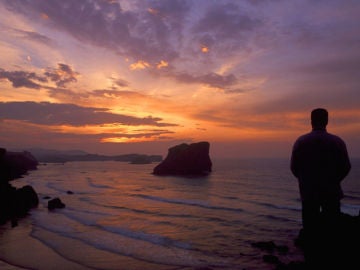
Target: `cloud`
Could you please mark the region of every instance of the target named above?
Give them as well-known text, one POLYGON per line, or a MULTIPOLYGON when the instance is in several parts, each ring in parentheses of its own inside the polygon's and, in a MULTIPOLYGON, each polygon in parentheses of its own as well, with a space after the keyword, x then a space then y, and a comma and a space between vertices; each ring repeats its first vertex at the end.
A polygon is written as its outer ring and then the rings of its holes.
POLYGON ((123 87, 127 87, 129 86, 129 82, 125 80, 121 79, 118 79, 112 78, 113 81, 116 86, 123 87))
POLYGON ((140 70, 148 68, 152 67, 151 66, 148 62, 141 60, 140 60, 136 62, 131 64, 129 67, 130 67, 130 70, 140 70))
MULTIPOLYGON (((258 28, 262 26, 263 22, 258 13, 249 11, 243 2, 232 3, 228 1, 222 2, 173 0, 169 1, 131 1, 132 4, 112 1, 94 0, 71 1, 73 0, 49 1, 35 0, 31 1, 13 0, 4 0, 6 7, 12 11, 21 14, 46 26, 66 33, 81 41, 100 47, 104 47, 128 58, 132 58, 135 63, 141 60, 155 67, 162 61, 172 64, 189 56, 193 45, 201 52, 201 48, 228 55, 235 55, 235 49, 249 43, 258 28), (42 19, 46 15, 46 20, 42 19)), ((202 53, 194 57, 204 57, 202 53)))
POLYGON ((192 34, 202 48, 202 52, 209 52, 210 50, 218 55, 235 55, 238 51, 240 49, 246 48, 257 34, 257 30, 263 26, 263 19, 258 15, 262 13, 252 13, 245 7, 243 2, 239 3, 219 2, 204 7, 205 11, 201 18, 193 24, 191 28, 192 34))
POLYGON ((133 126, 145 125, 161 127, 172 126, 177 126, 174 124, 166 123, 162 123, 160 118, 148 116, 150 117, 140 118, 131 116, 112 113, 107 109, 102 108, 82 107, 72 104, 64 104, 44 102, 39 103, 33 102, 0 102, 0 114, 3 119, 7 119, 27 121, 32 123, 44 125, 69 125, 73 126, 96 125, 117 123, 119 124, 133 126))
POLYGON ((13 87, 15 88, 24 87, 34 89, 39 89, 41 88, 41 84, 39 84, 39 82, 43 83, 47 81, 47 79, 41 76, 40 76, 33 72, 19 71, 7 71, 1 68, 0 69, 0 79, 5 79, 11 82, 13 87))
MULTIPOLYGON (((327 59, 320 61, 316 62, 308 63, 294 70, 296 72, 300 72, 308 74, 326 75, 330 75, 335 76, 333 75, 341 74, 347 77, 351 77, 354 76, 353 79, 358 78, 358 70, 360 70, 360 54, 358 55, 354 55, 350 58, 327 59)), ((337 79, 339 78, 337 75, 337 79)))
POLYGON ((238 38, 243 32, 247 32, 252 31, 262 24, 260 18, 253 17, 246 13, 244 8, 242 9, 237 5, 233 3, 216 3, 216 4, 209 6, 206 12, 200 20, 194 25, 193 29, 194 33, 211 33, 216 40, 233 39, 238 38))
MULTIPOLYGON (((119 132, 110 133, 106 132, 96 132, 98 133, 82 132, 78 133, 74 132, 65 132, 54 127, 52 128, 47 126, 30 123, 25 121, 13 120, 4 120, 0 122, 0 128, 2 131, 0 134, 0 139, 4 146, 16 149, 23 147, 27 148, 31 147, 35 147, 71 149, 90 149, 94 152, 98 152, 101 149, 109 147, 111 148, 107 150, 118 154, 119 149, 112 143, 123 141, 124 143, 133 142, 155 141, 159 142, 169 140, 162 138, 168 134, 172 134, 172 131, 162 130, 150 132, 140 130, 136 133, 130 134, 119 132), (114 138, 118 140, 110 140, 114 138)), ((142 153, 147 150, 140 147, 138 151, 142 153)), ((125 151, 134 151, 130 148, 125 151)), ((127 144, 123 144, 122 148, 127 144)))
POLYGON ((53 89, 46 84, 50 81, 55 83, 57 87, 66 87, 68 83, 77 82, 77 78, 80 74, 72 69, 72 67, 66 64, 58 63, 58 68, 47 68, 47 71, 44 72, 43 75, 39 75, 34 72, 30 72, 21 70, 13 71, 7 71, 1 68, 0 69, 0 79, 6 79, 11 82, 14 88, 24 87, 32 89, 42 89, 40 88, 53 89))
POLYGON ((161 60, 157 65, 156 67, 159 69, 163 68, 168 67, 169 63, 163 60, 161 60))
POLYGON ((52 39, 46 36, 34 31, 28 31, 14 28, 10 30, 15 34, 17 38, 21 38, 32 41, 44 44, 49 46, 53 46, 54 45, 52 39))
POLYGON ((202 75, 194 75, 186 73, 182 73, 174 74, 175 79, 181 82, 186 83, 198 83, 208 85, 208 86, 222 89, 226 89, 235 85, 238 81, 238 80, 235 75, 231 74, 227 75, 221 75, 211 72, 213 73, 209 73, 202 75))
POLYGON ((146 99, 149 98, 149 97, 143 94, 133 91, 124 91, 116 90, 100 89, 98 90, 94 90, 89 93, 91 95, 96 98, 100 97, 113 98, 123 97, 124 98, 142 99, 146 99))
POLYGON ((131 6, 137 6, 137 10, 123 10, 120 3, 112 1, 94 0, 89 0, 77 1, 67 0, 51 2, 38 0, 28 1, 9 0, 4 2, 9 9, 54 28, 68 33, 77 39, 83 41, 88 42, 94 45, 110 49, 120 54, 132 57, 136 60, 143 59, 147 62, 157 62, 163 59, 168 59, 173 58, 176 54, 169 42, 169 38, 172 34, 174 27, 178 27, 182 24, 175 20, 180 16, 173 16, 180 13, 184 6, 183 1, 173 1, 170 3, 157 3, 156 8, 166 15, 164 18, 159 18, 149 13, 147 9, 152 2, 140 2, 131 6), (46 20, 42 19, 46 15, 46 20))
POLYGON ((79 73, 74 71, 71 66, 62 63, 58 63, 58 67, 56 68, 48 68, 48 71, 47 71, 43 74, 52 81, 59 87, 66 87, 67 84, 73 82, 77 82, 77 78, 80 74, 79 73))

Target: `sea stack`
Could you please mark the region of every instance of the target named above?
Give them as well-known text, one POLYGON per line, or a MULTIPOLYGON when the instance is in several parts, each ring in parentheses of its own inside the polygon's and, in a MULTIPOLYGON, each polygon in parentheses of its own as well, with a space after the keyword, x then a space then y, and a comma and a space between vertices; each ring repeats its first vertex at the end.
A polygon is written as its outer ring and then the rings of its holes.
POLYGON ((209 154, 210 145, 209 142, 197 142, 199 143, 185 144, 185 143, 169 148, 167 158, 158 165, 153 169, 153 174, 158 175, 171 175, 194 176, 199 176, 206 175, 210 173, 212 169, 212 163, 209 154))

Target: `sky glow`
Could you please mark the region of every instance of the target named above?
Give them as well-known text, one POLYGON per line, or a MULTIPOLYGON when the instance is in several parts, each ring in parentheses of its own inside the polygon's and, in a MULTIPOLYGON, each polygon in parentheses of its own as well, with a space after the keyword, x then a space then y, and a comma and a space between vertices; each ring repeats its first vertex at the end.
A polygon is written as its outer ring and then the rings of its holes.
POLYGON ((321 1, 249 0, 236 1, 194 0, 149 1, 84 0, 80 1, 2 0, 0 4, 0 139, 2 147, 19 149, 33 147, 60 149, 80 149, 95 153, 114 154, 136 152, 166 155, 168 147, 184 142, 210 141, 213 156, 233 157, 289 156, 293 142, 299 135, 310 131, 309 112, 316 107, 328 108, 330 115, 329 132, 339 135, 346 141, 351 156, 360 156, 360 2, 336 0, 321 1))

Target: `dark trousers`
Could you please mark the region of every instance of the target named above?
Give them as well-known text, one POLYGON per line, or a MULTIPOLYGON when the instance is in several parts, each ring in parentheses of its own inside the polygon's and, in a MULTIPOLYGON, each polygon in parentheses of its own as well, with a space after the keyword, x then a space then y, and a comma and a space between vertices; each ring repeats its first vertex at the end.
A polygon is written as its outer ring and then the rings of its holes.
POLYGON ((316 201, 302 201, 302 221, 304 230, 309 232, 313 232, 319 230, 323 230, 325 223, 327 228, 331 227, 336 226, 337 221, 340 214, 340 200, 329 200, 324 202, 316 201))
POLYGON ((340 243, 338 238, 337 238, 340 227, 340 200, 332 200, 324 202, 312 201, 303 201, 302 204, 303 239, 304 254, 305 260, 308 265, 308 269, 346 269, 344 268, 340 268, 337 266, 345 264, 343 260, 339 260, 338 248, 341 247, 336 243, 340 243))

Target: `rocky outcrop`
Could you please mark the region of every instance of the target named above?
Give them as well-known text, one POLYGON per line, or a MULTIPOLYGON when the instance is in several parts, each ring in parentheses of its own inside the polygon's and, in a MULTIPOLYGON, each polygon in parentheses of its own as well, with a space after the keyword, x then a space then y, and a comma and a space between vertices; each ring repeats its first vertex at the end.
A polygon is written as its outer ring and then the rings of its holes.
POLYGON ((7 152, 6 149, 0 148, 0 224, 3 224, 9 220, 11 220, 14 227, 17 223, 17 218, 25 216, 31 208, 36 207, 39 202, 38 195, 32 187, 28 185, 17 189, 8 182, 19 177, 28 172, 28 170, 33 170, 37 168, 37 160, 28 152, 24 152, 20 153, 16 152, 7 152))
POLYGON ((16 203, 16 211, 17 215, 22 216, 26 215, 29 210, 34 207, 38 206, 39 202, 38 196, 36 192, 33 188, 32 186, 28 185, 25 186, 20 188, 16 190, 16 195, 15 199, 16 203))
POLYGON ((207 142, 198 142, 200 143, 186 144, 182 144, 172 147, 168 150, 168 154, 164 161, 163 161, 154 168, 153 173, 156 175, 180 175, 191 176, 206 175, 210 173, 212 169, 212 163, 209 154, 210 144, 207 142))
POLYGON ((288 247, 278 245, 273 241, 264 241, 256 242, 251 244, 254 248, 258 248, 264 252, 263 261, 274 265, 276 270, 292 270, 327 269, 360 269, 360 262, 358 254, 359 252, 357 247, 360 241, 360 212, 358 216, 352 216, 342 212, 337 220, 331 220, 321 219, 318 230, 310 234, 306 234, 302 228, 299 235, 295 241, 295 245, 304 253, 304 261, 292 261, 288 263, 282 262, 283 258, 287 260, 288 247))
POLYGON ((0 148, 0 181, 9 181, 14 179, 19 178, 30 170, 36 170, 37 168, 38 162, 34 156, 29 152, 26 151, 22 152, 10 152, 3 148, 0 148))
POLYGON ((306 234, 303 229, 300 231, 299 236, 296 240, 296 245, 303 250, 306 263, 316 269, 360 269, 359 251, 356 247, 360 244, 360 212, 358 216, 353 216, 343 213, 342 212, 337 220, 329 220, 322 218, 320 223, 319 230, 311 234, 306 234))

